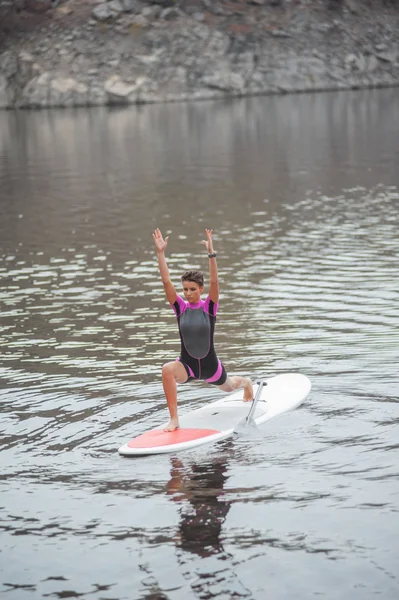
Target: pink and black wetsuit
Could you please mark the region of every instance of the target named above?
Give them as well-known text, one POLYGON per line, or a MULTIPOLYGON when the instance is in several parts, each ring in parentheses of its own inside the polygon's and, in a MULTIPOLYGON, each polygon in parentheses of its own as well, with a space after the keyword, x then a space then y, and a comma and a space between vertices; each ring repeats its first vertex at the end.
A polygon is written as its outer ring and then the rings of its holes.
POLYGON ((227 378, 225 368, 217 356, 214 347, 214 333, 218 304, 213 302, 208 296, 205 301, 201 299, 198 303, 191 304, 185 300, 178 294, 176 300, 172 306, 177 317, 181 344, 181 352, 179 358, 186 370, 189 379, 200 379, 215 385, 223 385, 227 378))

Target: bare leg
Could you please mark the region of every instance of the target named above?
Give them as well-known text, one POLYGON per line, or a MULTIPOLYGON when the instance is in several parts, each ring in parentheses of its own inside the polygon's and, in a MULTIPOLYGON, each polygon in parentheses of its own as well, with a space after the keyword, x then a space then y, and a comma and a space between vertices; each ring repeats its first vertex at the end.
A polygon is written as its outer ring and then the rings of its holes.
POLYGON ((179 427, 177 404, 177 383, 184 383, 188 377, 184 366, 178 361, 173 361, 163 365, 162 372, 162 381, 166 399, 170 415, 170 422, 164 429, 164 431, 173 431, 179 427))
POLYGON ((252 401, 254 397, 252 381, 248 378, 239 376, 228 376, 226 382, 218 388, 224 391, 230 392, 240 388, 244 389, 243 401, 252 401))

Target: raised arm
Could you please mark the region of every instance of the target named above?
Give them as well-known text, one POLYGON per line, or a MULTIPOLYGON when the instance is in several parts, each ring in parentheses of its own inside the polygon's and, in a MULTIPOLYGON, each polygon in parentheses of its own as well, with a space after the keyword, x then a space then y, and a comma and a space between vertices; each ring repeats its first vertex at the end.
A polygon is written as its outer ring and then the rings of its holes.
POLYGON ((203 241, 203 245, 204 244, 208 252, 209 258, 209 273, 210 281, 209 296, 213 303, 218 303, 219 294, 218 273, 216 258, 216 254, 213 247, 212 234, 213 232, 210 228, 205 230, 207 239, 203 241))
POLYGON ((160 230, 157 228, 152 234, 157 252, 157 256, 160 274, 165 291, 168 302, 173 305, 176 300, 177 296, 176 291, 171 281, 169 271, 166 260, 165 255, 165 250, 167 246, 168 240, 168 236, 164 239, 160 230))

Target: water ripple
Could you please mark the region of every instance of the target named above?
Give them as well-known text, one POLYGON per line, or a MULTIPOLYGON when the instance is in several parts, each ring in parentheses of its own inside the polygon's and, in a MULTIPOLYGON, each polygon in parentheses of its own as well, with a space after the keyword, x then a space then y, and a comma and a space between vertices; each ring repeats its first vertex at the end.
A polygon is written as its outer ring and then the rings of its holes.
MULTIPOLYGON (((345 94, 263 99, 192 106, 141 107, 140 111, 38 113, 0 116, 3 125, 0 150, 0 402, 2 545, 1 591, 9 598, 92 596, 99 599, 245 598, 262 600, 266 595, 281 600, 318 594, 328 599, 363 600, 364 594, 394 598, 399 590, 395 562, 398 532, 398 352, 397 219, 399 202, 397 140, 392 130, 395 90, 364 96, 345 94), (159 224, 170 238, 168 262, 174 282, 187 267, 207 269, 201 242, 203 228, 213 226, 222 289, 215 344, 228 371, 258 377, 299 370, 312 378, 312 393, 302 407, 249 436, 237 436, 209 448, 199 448, 183 454, 132 460, 119 459, 115 450, 127 439, 165 421, 166 410, 160 375, 161 364, 178 356, 179 346, 175 317, 165 301, 149 232, 159 224), (365 130, 374 143, 363 143, 365 130)), ((179 389, 180 411, 193 409, 220 397, 219 390, 196 383, 179 389)))

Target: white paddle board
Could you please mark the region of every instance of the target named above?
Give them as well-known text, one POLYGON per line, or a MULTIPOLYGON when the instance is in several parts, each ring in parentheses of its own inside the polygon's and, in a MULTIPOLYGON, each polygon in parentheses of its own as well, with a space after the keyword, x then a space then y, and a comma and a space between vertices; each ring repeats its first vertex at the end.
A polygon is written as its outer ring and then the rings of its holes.
MULTIPOLYGON (((119 448, 119 454, 126 456, 134 456, 167 453, 185 450, 204 444, 208 444, 232 436, 237 425, 247 417, 252 403, 243 401, 243 391, 242 389, 221 399, 179 416, 180 427, 171 433, 163 430, 167 423, 155 429, 150 430, 134 438, 119 448)), ((256 405, 253 417, 256 425, 260 425, 273 418, 297 407, 305 400, 311 389, 311 382, 305 375, 292 373, 278 375, 264 381, 260 397, 256 405)), ((254 395, 258 386, 254 383, 254 395)))

